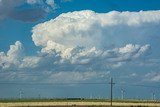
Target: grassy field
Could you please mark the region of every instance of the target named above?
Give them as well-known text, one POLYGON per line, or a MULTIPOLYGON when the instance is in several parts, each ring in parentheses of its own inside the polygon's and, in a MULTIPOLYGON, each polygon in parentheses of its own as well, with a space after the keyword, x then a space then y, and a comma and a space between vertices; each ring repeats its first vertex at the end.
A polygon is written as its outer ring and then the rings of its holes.
POLYGON ((16 102, 14 103, 21 102, 109 102, 109 100, 103 99, 0 99, 0 102, 3 103, 7 103, 11 102, 13 103, 16 102))
MULTIPOLYGON (((110 102, 110 100, 108 99, 0 99, 0 102, 2 103, 6 103, 13 102, 11 103, 18 102, 110 102)), ((160 100, 155 101, 151 100, 142 100, 128 99, 120 100, 122 99, 114 99, 113 102, 128 103, 160 103, 160 100)))

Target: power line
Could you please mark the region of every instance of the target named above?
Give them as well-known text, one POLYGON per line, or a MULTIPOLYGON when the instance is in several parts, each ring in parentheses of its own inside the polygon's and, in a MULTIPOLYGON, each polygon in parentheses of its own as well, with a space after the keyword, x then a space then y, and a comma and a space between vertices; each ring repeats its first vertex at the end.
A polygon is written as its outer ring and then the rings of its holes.
MULTIPOLYGON (((10 84, 25 85, 61 85, 76 84, 81 84, 79 85, 83 84, 81 85, 85 84, 83 85, 87 84, 85 85, 89 84, 93 85, 92 84, 102 85, 106 85, 106 82, 61 82, 53 83, 49 82, 51 83, 47 82, 35 82, 31 81, 27 82, 11 81, 13 82, 7 81, 0 81, 0 84, 10 84)), ((130 86, 139 87, 154 88, 160 89, 160 86, 147 85, 137 84, 124 84, 116 83, 116 86, 130 86)))
POLYGON ((0 82, 0 84, 11 84, 24 85, 62 85, 75 84, 85 84, 83 85, 87 84, 85 85, 90 84, 95 84, 106 85, 106 82, 102 83, 104 82, 100 83, 96 82, 95 83, 91 82, 85 83, 79 82, 75 83, 77 82, 68 82, 64 83, 66 82, 60 83, 42 83, 38 82, 40 83, 36 82, 0 82))
POLYGON ((120 84, 117 83, 116 85, 121 86, 129 86, 140 87, 153 88, 160 88, 160 86, 147 85, 139 84, 122 84, 118 83, 120 84))

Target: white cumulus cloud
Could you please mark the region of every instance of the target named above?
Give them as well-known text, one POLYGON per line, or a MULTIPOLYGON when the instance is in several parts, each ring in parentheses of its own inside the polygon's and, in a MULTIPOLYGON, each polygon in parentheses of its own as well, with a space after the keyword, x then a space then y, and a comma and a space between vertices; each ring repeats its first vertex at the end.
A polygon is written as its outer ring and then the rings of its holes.
POLYGON ((114 46, 123 46, 130 43, 138 44, 140 43, 144 43, 148 42, 147 39, 148 37, 156 35, 160 33, 158 29, 160 25, 160 12, 159 10, 155 11, 151 11, 129 12, 122 12, 112 11, 108 13, 97 13, 93 11, 87 10, 83 10, 85 11, 79 11, 64 13, 53 19, 44 23, 39 24, 34 27, 32 32, 33 32, 32 38, 34 42, 37 46, 41 46, 46 47, 48 42, 48 41, 52 41, 55 43, 63 45, 67 48, 69 47, 80 46, 89 48, 94 47, 102 49, 109 47, 114 44, 114 46))
POLYGON ((5 54, 4 52, 0 52, 0 68, 10 68, 12 65, 13 68, 20 64, 20 61, 23 57, 23 47, 21 43, 22 42, 17 41, 16 43, 15 41, 15 45, 11 45, 9 51, 5 54))

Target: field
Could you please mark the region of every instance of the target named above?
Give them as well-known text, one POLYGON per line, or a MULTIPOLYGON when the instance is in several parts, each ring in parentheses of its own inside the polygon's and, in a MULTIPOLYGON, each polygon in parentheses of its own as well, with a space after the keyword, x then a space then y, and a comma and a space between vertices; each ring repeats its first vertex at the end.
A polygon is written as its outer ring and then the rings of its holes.
MULTIPOLYGON (((110 107, 110 102, 109 100, 101 99, 71 99, 67 100, 69 99, 22 99, 20 100, 16 99, 8 100, 3 99, 5 100, 0 100, 0 107, 67 107, 65 106, 70 107, 110 107)), ((160 102, 158 101, 154 101, 138 100, 113 100, 112 106, 115 107, 160 107, 160 102)))

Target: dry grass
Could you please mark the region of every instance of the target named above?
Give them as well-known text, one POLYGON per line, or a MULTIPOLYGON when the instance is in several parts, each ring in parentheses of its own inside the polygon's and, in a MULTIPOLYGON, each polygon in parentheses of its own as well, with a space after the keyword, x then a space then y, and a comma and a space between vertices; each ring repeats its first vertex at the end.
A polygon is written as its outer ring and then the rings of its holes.
MULTIPOLYGON (((108 102, 19 102, 17 103, 0 103, 0 107, 44 107, 42 106, 47 107, 60 106, 62 107, 69 106, 76 107, 74 106, 83 107, 96 107, 94 106, 99 107, 109 107, 110 105, 110 103, 108 102)), ((160 103, 126 103, 114 102, 113 105, 115 107, 160 107, 160 103)))

